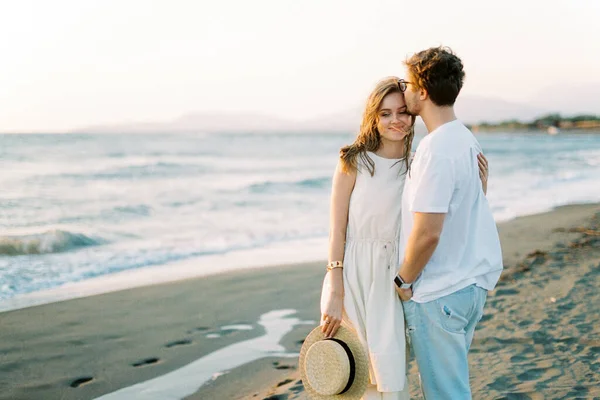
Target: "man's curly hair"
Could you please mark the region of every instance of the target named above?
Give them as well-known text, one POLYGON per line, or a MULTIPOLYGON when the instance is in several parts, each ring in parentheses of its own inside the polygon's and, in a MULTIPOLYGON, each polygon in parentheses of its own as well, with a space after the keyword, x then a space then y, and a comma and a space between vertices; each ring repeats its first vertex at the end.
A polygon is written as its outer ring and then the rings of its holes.
POLYGON ((465 75, 462 62, 459 57, 454 54, 450 48, 440 46, 421 51, 408 58, 405 63, 411 76, 412 83, 419 89, 425 89, 434 104, 441 106, 452 106, 455 102, 458 95, 462 87, 465 75))

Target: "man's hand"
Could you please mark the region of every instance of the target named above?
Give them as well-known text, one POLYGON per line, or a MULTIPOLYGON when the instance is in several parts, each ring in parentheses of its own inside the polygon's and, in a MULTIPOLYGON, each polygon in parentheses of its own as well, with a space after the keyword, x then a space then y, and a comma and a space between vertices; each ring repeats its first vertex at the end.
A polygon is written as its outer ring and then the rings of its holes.
POLYGON ((407 301, 411 299, 413 295, 412 288, 406 289, 401 289, 395 285, 395 288, 399 296, 402 301, 407 301))

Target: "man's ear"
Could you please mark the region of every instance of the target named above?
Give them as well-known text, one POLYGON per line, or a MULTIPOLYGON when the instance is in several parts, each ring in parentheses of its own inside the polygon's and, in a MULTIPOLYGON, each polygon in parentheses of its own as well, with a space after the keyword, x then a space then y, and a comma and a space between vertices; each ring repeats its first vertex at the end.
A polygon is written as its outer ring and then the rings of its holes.
POLYGON ((427 99, 428 97, 428 93, 426 89, 422 88, 420 90, 419 96, 420 94, 420 100, 423 101, 427 99))

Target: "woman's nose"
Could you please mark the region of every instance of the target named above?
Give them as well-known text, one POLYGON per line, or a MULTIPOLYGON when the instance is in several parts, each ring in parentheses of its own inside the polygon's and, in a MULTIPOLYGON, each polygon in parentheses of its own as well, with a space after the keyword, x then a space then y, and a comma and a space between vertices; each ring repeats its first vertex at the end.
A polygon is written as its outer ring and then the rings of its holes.
POLYGON ((406 114, 402 114, 396 117, 398 121, 399 121, 406 125, 410 125, 410 121, 411 117, 408 115, 406 114))
POLYGON ((402 124, 406 124, 406 123, 402 117, 401 115, 397 115, 395 114, 392 119, 391 124, 395 125, 402 124))

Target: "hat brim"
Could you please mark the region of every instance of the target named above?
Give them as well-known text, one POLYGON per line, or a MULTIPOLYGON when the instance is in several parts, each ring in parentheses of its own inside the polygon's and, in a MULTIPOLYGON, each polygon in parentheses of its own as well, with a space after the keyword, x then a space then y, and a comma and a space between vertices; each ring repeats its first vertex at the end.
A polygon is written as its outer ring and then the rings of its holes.
POLYGON ((341 340, 347 344, 351 351, 355 362, 355 376, 352 385, 345 393, 336 395, 321 395, 314 390, 309 383, 306 375, 305 358, 309 348, 315 343, 325 339, 320 326, 312 330, 306 338, 301 349, 299 359, 299 368, 303 384, 307 393, 311 399, 318 400, 360 400, 366 390, 369 378, 368 359, 366 351, 353 330, 342 323, 335 335, 334 338, 341 340))

